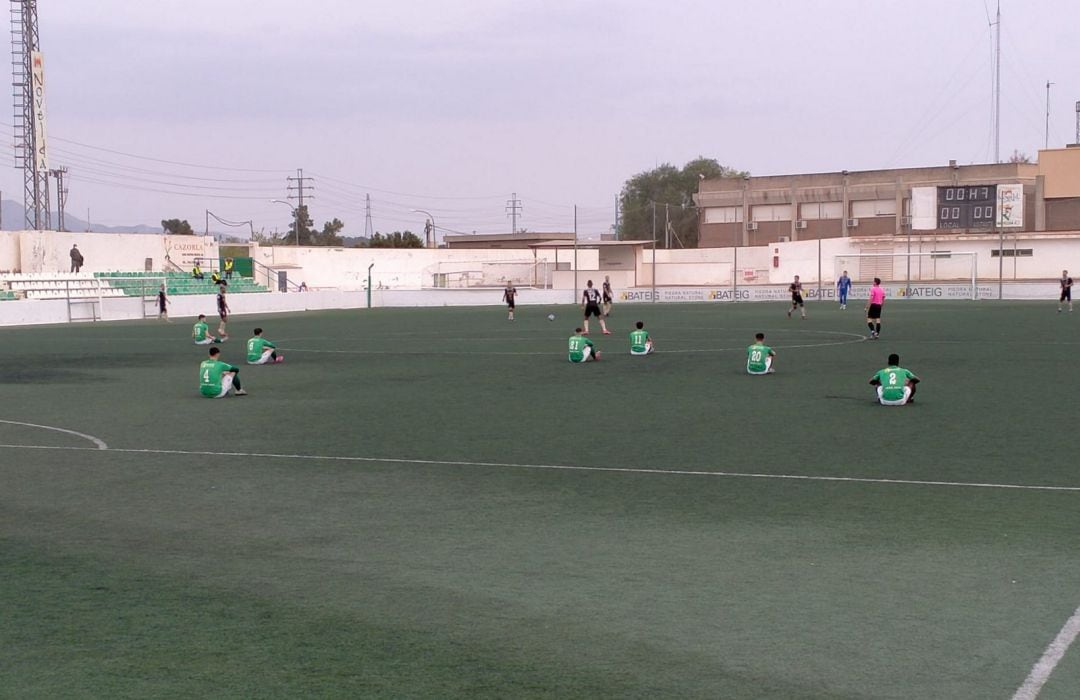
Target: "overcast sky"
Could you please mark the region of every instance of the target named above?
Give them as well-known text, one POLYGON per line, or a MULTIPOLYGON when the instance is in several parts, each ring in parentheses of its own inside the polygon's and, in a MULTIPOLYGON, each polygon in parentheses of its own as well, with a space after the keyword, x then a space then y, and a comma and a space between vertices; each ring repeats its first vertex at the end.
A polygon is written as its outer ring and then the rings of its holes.
MULTIPOLYGON (((666 161, 680 165, 700 154, 758 175, 992 161, 992 34, 987 21, 995 0, 641 1, 357 0, 39 0, 40 38, 45 57, 51 165, 70 168, 68 212, 108 225, 158 222, 161 218, 186 218, 201 231, 207 209, 228 220, 254 219, 256 228, 287 228, 289 210, 267 200, 286 196, 286 176, 300 166, 315 179, 311 212, 317 223, 339 215, 350 235, 364 232, 364 194, 370 193, 376 230, 421 229, 423 218, 411 208, 431 210, 440 229, 486 232, 509 230, 504 205, 514 191, 523 202, 522 226, 532 230, 569 230, 577 203, 583 233, 598 233, 612 224, 616 196, 627 177, 666 161)), ((1034 156, 1044 139, 1045 82, 1052 80, 1050 146, 1073 141, 1076 100, 1080 100, 1080 3, 1075 0, 1003 0, 1001 157, 1018 149, 1034 156)), ((8 167, 0 179, 5 198, 20 199, 21 173, 8 167)))

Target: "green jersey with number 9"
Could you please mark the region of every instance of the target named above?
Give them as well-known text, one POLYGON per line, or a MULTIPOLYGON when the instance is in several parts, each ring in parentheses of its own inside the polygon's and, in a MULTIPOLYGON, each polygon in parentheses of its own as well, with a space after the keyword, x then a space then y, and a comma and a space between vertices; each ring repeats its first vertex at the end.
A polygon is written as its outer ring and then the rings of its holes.
POLYGON ((909 379, 913 378, 915 375, 908 370, 900 367, 888 367, 876 372, 875 377, 883 388, 882 395, 883 399, 889 401, 897 401, 903 399, 904 395, 904 389, 907 385, 909 379))
POLYGON ((747 370, 750 372, 760 373, 767 371, 767 358, 772 351, 771 347, 758 343, 756 343, 748 347, 747 356, 747 370))

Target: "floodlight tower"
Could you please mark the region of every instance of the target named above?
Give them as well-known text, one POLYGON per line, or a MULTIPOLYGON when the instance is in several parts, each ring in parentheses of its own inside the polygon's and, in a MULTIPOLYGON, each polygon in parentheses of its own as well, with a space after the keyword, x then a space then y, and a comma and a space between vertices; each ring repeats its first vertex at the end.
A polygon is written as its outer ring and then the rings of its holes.
POLYGON ((14 127, 16 167, 21 167, 24 175, 24 195, 25 225, 26 229, 41 230, 50 228, 49 193, 49 174, 46 133, 44 61, 40 48, 37 11, 37 0, 10 0, 12 48, 12 80, 14 100, 14 127))

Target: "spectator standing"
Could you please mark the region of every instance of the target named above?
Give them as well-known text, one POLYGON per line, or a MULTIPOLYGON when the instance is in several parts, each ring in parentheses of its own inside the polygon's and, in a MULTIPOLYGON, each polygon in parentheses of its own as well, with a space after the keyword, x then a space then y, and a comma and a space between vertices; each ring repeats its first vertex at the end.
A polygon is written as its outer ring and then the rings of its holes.
POLYGON ((73 246, 69 253, 71 261, 71 265, 70 272, 76 273, 80 271, 81 267, 84 263, 84 259, 76 244, 73 244, 73 246))

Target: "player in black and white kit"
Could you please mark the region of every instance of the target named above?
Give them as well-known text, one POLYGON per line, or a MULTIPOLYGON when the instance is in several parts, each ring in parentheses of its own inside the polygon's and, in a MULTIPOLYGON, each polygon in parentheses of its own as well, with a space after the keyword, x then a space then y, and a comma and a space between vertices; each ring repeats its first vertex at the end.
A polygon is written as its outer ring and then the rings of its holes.
POLYGON ((582 304, 584 315, 583 334, 589 334, 589 320, 590 316, 596 316, 599 321, 603 334, 609 335, 600 306, 601 300, 601 294, 598 290, 594 288, 592 280, 588 280, 586 289, 583 291, 582 304))
POLYGON ((791 318, 793 312, 796 308, 800 309, 802 319, 806 320, 806 315, 802 291, 802 284, 798 275, 795 275, 793 282, 788 286, 791 293, 792 306, 787 313, 788 318, 791 318))
POLYGON ((221 341, 225 342, 228 338, 226 326, 230 309, 226 300, 226 289, 224 285, 220 285, 217 297, 217 307, 220 320, 218 328, 218 333, 221 341))
POLYGON ((614 297, 613 291, 610 282, 609 276, 605 276, 605 279, 602 285, 602 299, 603 305, 602 309, 605 318, 610 315, 611 310, 614 297))
POLYGON ((1071 294, 1071 288, 1073 285, 1073 279, 1068 274, 1068 270, 1063 270, 1060 281, 1061 291, 1059 299, 1058 313, 1062 312, 1062 306, 1067 300, 1068 304, 1068 311, 1072 313, 1073 309, 1071 294))
POLYGON ((516 288, 508 280, 503 296, 503 301, 508 305, 508 320, 514 321, 516 288))
POLYGON ((157 294, 157 302, 159 310, 159 319, 163 319, 170 322, 168 316, 167 305, 170 303, 166 294, 166 288, 164 284, 162 284, 157 294))

